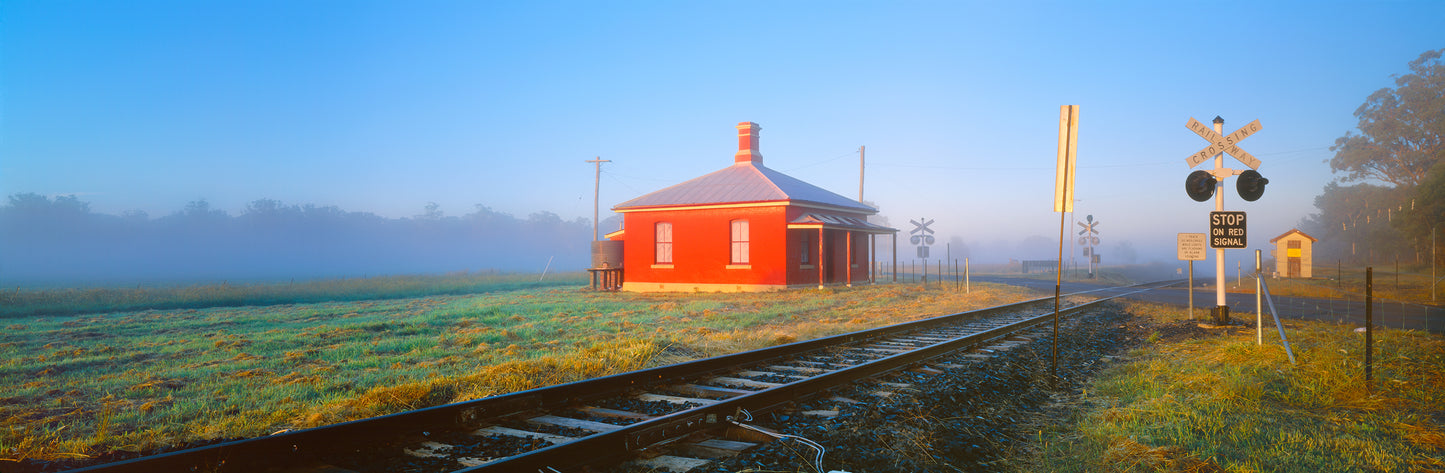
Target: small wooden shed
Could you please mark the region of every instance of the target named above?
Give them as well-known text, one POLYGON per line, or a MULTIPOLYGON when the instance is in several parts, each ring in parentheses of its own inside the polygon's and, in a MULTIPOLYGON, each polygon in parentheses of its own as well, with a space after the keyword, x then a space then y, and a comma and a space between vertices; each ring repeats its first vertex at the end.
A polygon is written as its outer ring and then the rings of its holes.
POLYGON ((1317 239, 1297 229, 1291 229, 1283 234, 1270 240, 1275 247, 1272 253, 1276 261, 1276 275, 1291 278, 1312 278, 1312 245, 1317 239))

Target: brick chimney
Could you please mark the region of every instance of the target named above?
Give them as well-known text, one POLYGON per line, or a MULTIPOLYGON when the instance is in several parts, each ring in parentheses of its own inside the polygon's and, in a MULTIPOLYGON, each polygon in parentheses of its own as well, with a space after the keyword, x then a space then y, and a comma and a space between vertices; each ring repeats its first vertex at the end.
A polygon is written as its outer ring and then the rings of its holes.
POLYGON ((762 165, 762 156, 759 149, 758 139, 761 126, 752 122, 742 122, 737 125, 739 144, 739 149, 735 155, 735 163, 751 162, 758 165, 762 165))

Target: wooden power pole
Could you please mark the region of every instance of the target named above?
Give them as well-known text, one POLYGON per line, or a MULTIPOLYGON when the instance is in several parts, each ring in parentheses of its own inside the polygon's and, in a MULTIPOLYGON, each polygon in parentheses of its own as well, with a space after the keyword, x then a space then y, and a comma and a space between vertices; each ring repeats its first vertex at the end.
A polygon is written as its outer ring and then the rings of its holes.
POLYGON ((859 195, 859 202, 863 204, 864 198, 864 164, 865 146, 860 146, 860 172, 859 195))
POLYGON ((602 163, 611 162, 610 160, 601 160, 599 156, 595 159, 585 161, 591 163, 595 163, 596 170, 595 172, 594 195, 594 241, 598 240, 599 211, 600 187, 600 167, 602 163))

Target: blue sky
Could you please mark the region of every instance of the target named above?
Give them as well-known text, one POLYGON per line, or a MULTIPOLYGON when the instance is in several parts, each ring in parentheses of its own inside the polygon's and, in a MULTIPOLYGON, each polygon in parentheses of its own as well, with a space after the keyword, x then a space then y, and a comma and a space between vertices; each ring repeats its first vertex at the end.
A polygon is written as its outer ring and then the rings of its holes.
POLYGON ((1127 239, 1150 256, 1172 258, 1175 232, 1205 232, 1212 203, 1197 203, 1184 196, 1185 158, 1207 144, 1183 126, 1188 119, 1226 118, 1225 133, 1258 118, 1264 129, 1240 144, 1264 162, 1259 171, 1272 181, 1262 200, 1242 204, 1229 181, 1226 209, 1250 212, 1250 248, 1261 248, 1313 210, 1313 198, 1330 179, 1328 146, 1357 124, 1352 112, 1423 51, 1445 47, 1445 2, 1070 2, 689 2, 44 1, 0 2, 0 193, 77 194, 101 213, 142 210, 157 218, 200 198, 235 215, 251 200, 268 198, 399 217, 420 214, 428 201, 450 215, 466 214, 477 204, 520 216, 545 209, 568 219, 592 216, 593 157, 605 158, 601 197, 603 208, 731 164, 738 121, 762 124, 761 149, 768 166, 844 195, 857 194, 857 147, 867 146, 866 196, 906 233, 909 219, 932 218, 943 241, 957 234, 972 246, 1058 234, 1058 214, 1050 213, 1059 105, 1080 104, 1078 215, 1094 214, 1106 248, 1127 239))

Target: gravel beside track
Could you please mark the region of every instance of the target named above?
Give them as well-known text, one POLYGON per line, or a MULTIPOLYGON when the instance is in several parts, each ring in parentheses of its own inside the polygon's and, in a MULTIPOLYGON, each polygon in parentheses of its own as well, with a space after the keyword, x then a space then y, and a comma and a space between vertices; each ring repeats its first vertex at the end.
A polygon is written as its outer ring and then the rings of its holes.
MULTIPOLYGON (((918 472, 995 471, 1010 469, 1011 453, 1027 448, 1037 433, 1040 419, 1061 418, 1069 414, 1062 401, 1078 391, 1085 381, 1158 328, 1130 325, 1131 318, 1114 303, 1060 322, 1058 383, 1051 386, 1050 363, 1051 342, 1047 325, 1033 331, 1034 341, 991 354, 989 359, 957 357, 941 359, 937 363, 968 365, 963 368, 944 369, 942 374, 904 372, 882 377, 881 382, 913 384, 910 390, 873 383, 861 383, 837 395, 862 402, 853 405, 819 397, 798 403, 794 408, 762 415, 749 424, 811 439, 827 448, 823 462, 824 470, 845 470, 853 473, 912 471, 918 472), (838 410, 838 417, 824 418, 801 415, 810 410, 838 410), (898 392, 883 398, 873 393, 884 389, 898 392)), ((773 441, 693 471, 710 472, 771 471, 812 471, 813 450, 793 440, 773 441)), ((615 472, 651 471, 640 467, 620 467, 615 472)))

